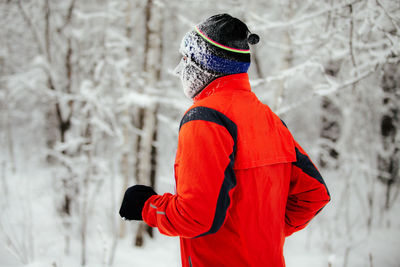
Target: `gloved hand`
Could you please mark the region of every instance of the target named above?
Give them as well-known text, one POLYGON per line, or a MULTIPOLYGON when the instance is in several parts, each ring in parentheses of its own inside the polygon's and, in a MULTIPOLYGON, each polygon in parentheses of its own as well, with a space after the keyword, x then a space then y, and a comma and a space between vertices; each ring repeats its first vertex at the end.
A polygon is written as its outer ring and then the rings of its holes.
POLYGON ((128 220, 142 220, 142 213, 143 207, 146 201, 152 196, 157 194, 152 187, 147 186, 143 185, 135 185, 128 188, 125 193, 124 196, 119 213, 122 218, 128 220))

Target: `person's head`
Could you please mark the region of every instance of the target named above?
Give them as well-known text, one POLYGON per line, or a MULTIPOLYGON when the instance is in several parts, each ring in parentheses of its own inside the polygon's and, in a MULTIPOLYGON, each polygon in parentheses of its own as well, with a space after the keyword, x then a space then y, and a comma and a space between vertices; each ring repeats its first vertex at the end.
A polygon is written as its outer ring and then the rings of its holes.
POLYGON ((245 23, 227 14, 219 14, 211 17, 196 26, 184 36, 180 48, 182 60, 174 71, 180 76, 185 94, 188 98, 193 98, 212 81, 217 78, 222 76, 247 72, 250 65, 250 51, 249 44, 254 44, 258 43, 259 39, 258 35, 251 33, 245 23))

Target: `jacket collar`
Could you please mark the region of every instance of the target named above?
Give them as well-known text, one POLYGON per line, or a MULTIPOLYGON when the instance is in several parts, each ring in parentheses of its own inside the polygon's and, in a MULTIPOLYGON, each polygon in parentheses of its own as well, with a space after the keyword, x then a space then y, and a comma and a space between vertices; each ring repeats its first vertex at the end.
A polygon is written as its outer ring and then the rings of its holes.
POLYGON ((251 91, 248 74, 246 73, 238 73, 240 74, 235 74, 224 76, 218 78, 213 81, 208 85, 197 95, 193 98, 194 103, 211 95, 219 91, 230 89, 228 90, 242 90, 251 91))

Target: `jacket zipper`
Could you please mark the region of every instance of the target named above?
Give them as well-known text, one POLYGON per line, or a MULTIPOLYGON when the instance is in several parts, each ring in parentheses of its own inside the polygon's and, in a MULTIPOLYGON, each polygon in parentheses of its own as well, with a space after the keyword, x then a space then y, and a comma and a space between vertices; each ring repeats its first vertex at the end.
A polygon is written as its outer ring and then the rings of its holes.
POLYGON ((192 264, 191 258, 190 255, 188 259, 189 263, 189 266, 192 267, 193 267, 192 264))

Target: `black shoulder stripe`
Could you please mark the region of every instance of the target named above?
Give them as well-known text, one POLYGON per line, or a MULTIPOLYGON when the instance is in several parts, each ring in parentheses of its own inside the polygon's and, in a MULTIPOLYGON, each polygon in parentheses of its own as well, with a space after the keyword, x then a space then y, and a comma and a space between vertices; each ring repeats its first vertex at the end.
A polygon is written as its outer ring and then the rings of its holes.
POLYGON ((281 119, 282 124, 287 128, 288 128, 285 122, 281 119))
POLYGON ((298 148, 295 148, 296 154, 296 160, 293 164, 298 167, 305 173, 311 177, 315 179, 325 186, 326 189, 329 196, 330 196, 328 189, 322 177, 307 155, 301 153, 298 148))
POLYGON ((235 123, 222 113, 214 109, 200 106, 201 107, 196 107, 188 111, 183 118, 180 125, 180 129, 185 123, 196 120, 200 120, 212 122, 222 126, 226 128, 230 134, 234 141, 233 152, 229 156, 230 161, 224 172, 224 178, 223 183, 220 189, 217 201, 216 206, 214 217, 212 224, 210 228, 207 232, 202 234, 196 237, 199 237, 210 234, 215 233, 220 229, 224 222, 226 217, 227 211, 230 205, 231 201, 229 196, 229 192, 235 187, 237 183, 235 174, 233 169, 237 144, 237 127, 235 123))
POLYGON ((213 122, 222 126, 226 128, 232 137, 236 147, 237 137, 237 128, 236 124, 225 115, 218 111, 211 108, 199 106, 192 109, 188 111, 182 119, 180 125, 180 129, 185 123, 196 120, 201 120, 206 121, 213 122))

